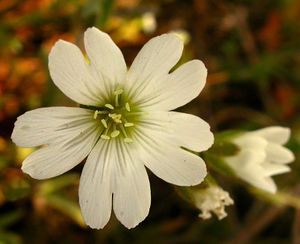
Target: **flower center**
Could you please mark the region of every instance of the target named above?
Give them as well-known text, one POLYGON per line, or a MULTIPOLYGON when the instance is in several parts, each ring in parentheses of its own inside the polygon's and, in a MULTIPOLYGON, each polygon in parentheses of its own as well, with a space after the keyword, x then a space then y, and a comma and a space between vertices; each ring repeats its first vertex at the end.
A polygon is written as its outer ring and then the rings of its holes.
POLYGON ((122 137, 125 143, 130 143, 133 141, 130 137, 131 133, 131 129, 136 125, 130 120, 135 113, 132 112, 130 104, 126 101, 121 97, 124 91, 120 87, 113 92, 113 98, 110 103, 106 103, 101 109, 95 110, 94 115, 94 119, 99 119, 104 128, 101 135, 101 139, 105 140, 109 140, 113 138, 122 137))

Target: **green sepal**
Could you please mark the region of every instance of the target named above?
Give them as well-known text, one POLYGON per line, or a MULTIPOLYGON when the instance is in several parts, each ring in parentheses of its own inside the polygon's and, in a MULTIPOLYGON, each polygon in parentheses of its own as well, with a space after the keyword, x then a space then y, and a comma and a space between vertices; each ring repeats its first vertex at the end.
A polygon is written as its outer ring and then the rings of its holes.
POLYGON ((224 158, 222 158, 218 155, 208 152, 204 152, 206 153, 203 153, 203 158, 209 167, 216 171, 217 172, 223 175, 230 176, 236 176, 232 168, 226 163, 224 158))
POLYGON ((219 157, 227 157, 236 155, 240 152, 240 148, 235 144, 229 141, 221 140, 216 140, 214 144, 208 151, 209 154, 212 154, 219 157))
POLYGON ((215 134, 215 139, 216 141, 220 140, 225 141, 223 140, 229 141, 233 139, 243 133, 244 133, 244 131, 238 130, 225 130, 227 131, 223 131, 215 134))

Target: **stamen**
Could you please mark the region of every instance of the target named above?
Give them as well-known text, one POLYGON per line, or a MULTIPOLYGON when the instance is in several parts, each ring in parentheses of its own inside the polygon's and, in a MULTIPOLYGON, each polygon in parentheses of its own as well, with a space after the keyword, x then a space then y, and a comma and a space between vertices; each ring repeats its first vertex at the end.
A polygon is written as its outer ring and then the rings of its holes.
POLYGON ((101 138, 107 140, 111 139, 110 138, 109 136, 105 135, 101 135, 101 138))
POLYGON ((114 122, 120 124, 122 123, 121 119, 122 115, 120 114, 112 113, 114 114, 109 114, 108 116, 113 119, 114 122))
POLYGON ((123 125, 126 127, 130 127, 134 126, 134 123, 127 122, 123 125))
POLYGON ((105 128, 108 128, 107 123, 105 119, 101 119, 101 122, 105 128))
MULTIPOLYGON (((104 134, 101 135, 101 138, 107 140, 111 139, 110 138, 107 134, 111 127, 112 123, 113 122, 109 122, 109 124, 108 124, 104 133, 104 134)), ((102 123, 102 120, 101 121, 102 123)), ((106 124, 106 121, 105 122, 106 124)))
POLYGON ((112 110, 114 109, 114 106, 110 104, 105 104, 104 106, 112 110))
POLYGON ((118 130, 114 130, 111 134, 110 136, 113 138, 118 136, 120 133, 120 131, 118 130))
POLYGON ((120 125, 121 130, 123 134, 127 139, 128 136, 124 127, 123 124, 120 124, 120 125))
POLYGON ((107 140, 118 137, 121 133, 123 139, 125 143, 129 143, 133 142, 133 139, 129 138, 127 133, 126 128, 135 126, 135 124, 129 121, 133 119, 125 120, 129 116, 136 116, 141 114, 141 112, 131 112, 131 108, 129 102, 123 103, 122 95, 120 94, 124 93, 124 90, 118 86, 117 86, 115 90, 113 91, 114 99, 112 103, 108 103, 103 106, 100 110, 96 110, 94 113, 94 119, 100 118, 99 119, 103 125, 102 130, 102 135, 99 137, 102 139, 107 140), (101 113, 101 117, 99 116, 101 113))
POLYGON ((95 110, 93 118, 96 119, 97 119, 98 113, 100 111, 96 110, 95 110))
POLYGON ((123 89, 118 89, 114 91, 115 99, 115 106, 118 107, 119 105, 119 94, 120 96, 123 92, 123 89))
POLYGON ((120 127, 123 134, 125 136, 124 141, 126 143, 130 143, 134 141, 130 138, 129 138, 123 125, 124 124, 120 124, 120 127))
POLYGON ((130 106, 128 102, 126 102, 125 105, 126 110, 129 112, 131 111, 131 110, 130 106))
POLYGON ((122 94, 124 90, 122 89, 118 89, 114 91, 114 95, 118 95, 122 94))

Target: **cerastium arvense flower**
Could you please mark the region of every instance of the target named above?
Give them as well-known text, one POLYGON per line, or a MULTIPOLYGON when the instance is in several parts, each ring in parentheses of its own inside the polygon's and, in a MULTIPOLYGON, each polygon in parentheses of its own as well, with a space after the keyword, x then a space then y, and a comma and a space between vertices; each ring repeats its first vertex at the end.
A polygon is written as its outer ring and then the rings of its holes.
POLYGON ((170 71, 182 56, 183 44, 175 34, 165 34, 151 39, 141 50, 128 71, 121 52, 108 35, 95 28, 89 28, 83 36, 87 59, 75 45, 61 40, 56 43, 49 54, 49 68, 51 77, 58 88, 70 98, 80 104, 78 108, 61 107, 40 108, 26 113, 18 118, 12 136, 13 141, 18 145, 24 147, 42 146, 26 158, 21 169, 36 179, 44 179, 57 176, 69 170, 87 158, 80 180, 79 197, 82 214, 87 224, 93 228, 103 228, 109 220, 112 207, 117 218, 128 228, 132 228, 142 221, 148 214, 150 206, 150 186, 145 166, 159 177, 170 183, 182 186, 198 185, 206 175, 206 166, 202 159, 190 151, 200 152, 208 149, 213 144, 213 135, 208 124, 196 116, 170 111, 187 103, 196 97, 204 87, 207 74, 207 70, 201 61, 193 60, 181 66, 171 73, 170 71))

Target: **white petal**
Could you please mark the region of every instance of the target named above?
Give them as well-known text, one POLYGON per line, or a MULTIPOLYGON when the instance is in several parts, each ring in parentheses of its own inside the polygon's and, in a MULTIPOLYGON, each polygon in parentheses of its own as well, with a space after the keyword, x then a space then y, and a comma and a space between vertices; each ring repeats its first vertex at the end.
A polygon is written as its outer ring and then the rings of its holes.
POLYGON ((274 180, 272 178, 269 177, 264 179, 265 180, 263 184, 260 184, 259 187, 260 188, 268 192, 273 193, 275 194, 277 191, 277 187, 274 180))
POLYGON ((46 108, 41 108, 26 112, 26 113, 18 117, 12 135, 12 139, 18 146, 25 147, 33 147, 45 144, 56 144, 61 141, 64 142, 71 136, 83 130, 88 126, 92 126, 97 122, 91 118, 93 118, 93 112, 89 110, 80 108, 58 107, 50 107, 46 108))
POLYGON ((12 136, 13 141, 19 146, 28 147, 38 146, 44 144, 48 145, 36 151, 26 158, 23 163, 22 170, 37 179, 41 179, 53 177, 62 174, 82 161, 89 153, 99 137, 101 128, 93 118, 92 112, 88 110, 79 108, 50 107, 52 108, 42 108, 30 111, 19 117, 16 123, 12 136))
POLYGON ((261 151, 246 149, 241 151, 238 155, 226 158, 226 162, 230 165, 237 175, 239 177, 247 182, 252 185, 256 187, 273 193, 276 192, 276 186, 274 182, 270 177, 266 177, 266 171, 263 166, 262 166, 266 158, 266 154, 261 151))
POLYGON ((173 144, 187 148, 193 151, 197 151, 198 152, 207 150, 213 144, 214 138, 213 134, 211 133, 209 124, 200 118, 196 116, 188 114, 175 112, 150 112, 145 116, 142 117, 140 123, 144 126, 153 127, 153 129, 161 131, 161 133, 165 133, 165 137, 169 139, 171 144, 173 144))
POLYGON ((140 150, 143 151, 143 155, 144 163, 153 173, 162 179, 168 182, 176 185, 185 186, 190 186, 198 184, 202 182, 207 173, 205 164, 203 160, 198 156, 174 145, 170 145, 168 140, 166 141, 162 136, 158 134, 155 130, 137 129, 134 141, 136 140, 141 146, 140 150))
POLYGON ((145 168, 137 154, 134 153, 134 145, 130 145, 126 144, 122 141, 118 141, 116 148, 117 158, 115 172, 116 172, 115 179, 116 184, 114 189, 113 202, 114 211, 116 216, 120 221, 120 222, 128 228, 133 228, 142 221, 143 221, 148 214, 151 200, 150 187, 148 176, 145 168))
POLYGON ((266 150, 268 143, 265 139, 253 134, 249 133, 246 133, 233 139, 233 142, 237 144, 242 150, 245 149, 252 149, 258 151, 262 151, 264 152, 266 150))
POLYGON ((289 140, 290 134, 291 133, 290 128, 277 126, 272 126, 270 127, 269 127, 258 130, 251 132, 251 133, 256 135, 261 136, 270 142, 283 145, 284 144, 289 140))
POLYGON ((286 165, 274 163, 266 162, 265 161, 262 165, 262 166, 265 170, 265 176, 271 176, 280 174, 284 173, 289 172, 291 171, 290 167, 289 167, 286 165))
POLYGON ((267 157, 269 161, 277 163, 281 163, 286 164, 284 163, 289 163, 295 160, 295 157, 293 153, 288 149, 280 145, 273 143, 269 143, 266 149, 267 153, 267 157))
POLYGON ((56 42, 49 55, 49 69, 50 75, 53 80, 55 84, 62 92, 73 100, 81 104, 97 106, 103 102, 100 95, 104 93, 100 86, 99 87, 91 74, 90 69, 83 55, 78 47, 66 41, 61 40, 56 42))
POLYGON ((142 101, 138 101, 143 108, 149 110, 172 110, 184 105, 191 101, 193 99, 197 97, 202 90, 205 84, 207 75, 207 70, 204 65, 200 60, 193 60, 189 62, 184 64, 178 68, 170 74, 164 77, 160 81, 155 87, 156 89, 150 93, 147 97, 144 97, 142 101))
POLYGON ((23 172, 29 174, 32 178, 39 179, 44 179, 54 177, 64 173, 74 167, 82 161, 89 153, 95 144, 100 135, 99 131, 98 126, 93 125, 89 125, 85 130, 80 130, 73 134, 72 137, 68 136, 68 138, 65 142, 54 145, 47 146, 36 151, 28 156, 24 161, 22 167, 23 172))
POLYGON ((125 80, 125 77, 127 69, 125 61, 123 56, 120 50, 112 40, 109 35, 94 27, 92 28, 88 28, 84 35, 84 42, 86 51, 91 62, 91 65, 98 77, 99 81, 104 82, 106 94, 112 94, 113 90, 117 88, 117 84, 123 84, 125 80))
POLYGON ((107 141, 100 139, 88 157, 83 169, 80 181, 79 192, 79 200, 82 213, 86 224, 93 228, 99 229, 104 227, 106 225, 110 218, 112 207, 112 185, 113 181, 112 174, 112 167, 115 162, 115 153, 112 147, 112 144, 107 141))
POLYGON ((227 164, 233 168, 236 174, 244 179, 250 178, 252 177, 256 178, 264 175, 264 170, 261 166, 266 159, 266 155, 263 151, 259 151, 251 149, 242 149, 238 154, 234 156, 226 157, 226 160, 227 164))
POLYGON ((181 56, 183 48, 183 44, 181 40, 174 34, 165 34, 154 38, 147 42, 138 54, 131 66, 128 72, 127 79, 125 84, 127 88, 130 97, 136 101, 140 100, 142 98, 151 94, 155 90, 156 92, 157 88, 156 87, 161 80, 160 79, 168 74, 171 68, 177 63, 181 56))

